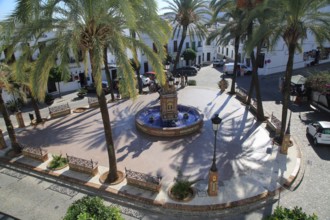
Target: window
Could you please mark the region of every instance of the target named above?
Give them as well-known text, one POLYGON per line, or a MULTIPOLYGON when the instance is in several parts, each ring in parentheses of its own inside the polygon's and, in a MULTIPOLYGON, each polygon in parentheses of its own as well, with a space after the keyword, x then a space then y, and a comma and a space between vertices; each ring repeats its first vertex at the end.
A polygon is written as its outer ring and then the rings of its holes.
POLYGON ((177 41, 174 41, 173 44, 174 52, 177 52, 178 48, 177 47, 177 41))
POLYGON ((189 48, 189 42, 186 42, 186 48, 189 48))
POLYGON ((202 47, 202 42, 200 41, 198 41, 198 47, 202 47))
POLYGON ((196 42, 194 42, 196 41, 192 42, 192 49, 196 51, 196 42))
POLYGON ((227 47, 226 50, 226 56, 228 56, 229 51, 227 47))

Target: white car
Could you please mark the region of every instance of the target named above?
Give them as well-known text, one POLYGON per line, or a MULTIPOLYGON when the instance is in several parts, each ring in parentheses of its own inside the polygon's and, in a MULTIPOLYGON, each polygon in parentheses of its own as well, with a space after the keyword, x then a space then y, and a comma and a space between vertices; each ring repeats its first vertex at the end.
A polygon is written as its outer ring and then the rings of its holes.
POLYGON ((217 60, 213 60, 213 67, 220 67, 224 65, 225 63, 225 61, 224 60, 220 60, 216 59, 217 60))
MULTIPOLYGON (((232 62, 224 64, 223 71, 225 74, 232 75, 233 73, 234 68, 234 64, 235 63, 232 62)), ((246 66, 246 65, 241 63, 237 63, 238 66, 240 71, 243 71, 243 74, 241 72, 241 76, 242 75, 247 75, 252 73, 252 69, 251 68, 246 66)))
POLYGON ((324 121, 317 121, 312 123, 311 123, 307 126, 306 130, 306 134, 311 136, 313 139, 314 145, 316 146, 319 144, 330 144, 330 122, 324 121))

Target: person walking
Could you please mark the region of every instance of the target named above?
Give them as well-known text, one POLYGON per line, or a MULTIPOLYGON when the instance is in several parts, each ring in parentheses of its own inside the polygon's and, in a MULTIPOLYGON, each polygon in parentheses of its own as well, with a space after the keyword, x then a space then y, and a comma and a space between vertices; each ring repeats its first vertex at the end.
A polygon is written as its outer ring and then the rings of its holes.
POLYGON ((184 77, 185 78, 185 82, 184 83, 186 87, 188 83, 188 75, 186 73, 184 77))

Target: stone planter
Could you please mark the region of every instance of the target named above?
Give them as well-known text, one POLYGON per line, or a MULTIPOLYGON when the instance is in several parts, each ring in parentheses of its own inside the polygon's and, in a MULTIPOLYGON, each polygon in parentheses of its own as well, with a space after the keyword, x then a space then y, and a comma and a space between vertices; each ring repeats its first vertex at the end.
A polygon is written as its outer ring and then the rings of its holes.
POLYGON ((219 87, 221 92, 224 92, 228 87, 228 81, 224 79, 223 79, 219 81, 218 84, 219 87))
POLYGON ((169 188, 168 192, 168 196, 171 197, 169 198, 177 202, 189 202, 194 199, 194 198, 196 195, 196 191, 194 187, 190 187, 189 190, 189 195, 184 198, 179 198, 175 195, 172 192, 172 190, 174 186, 174 184, 169 188))

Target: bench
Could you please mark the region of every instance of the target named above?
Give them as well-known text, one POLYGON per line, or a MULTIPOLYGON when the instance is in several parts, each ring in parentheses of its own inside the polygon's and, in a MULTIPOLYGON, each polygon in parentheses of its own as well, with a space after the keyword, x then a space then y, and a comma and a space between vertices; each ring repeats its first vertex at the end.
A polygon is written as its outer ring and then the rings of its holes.
POLYGON ((70 170, 85 173, 94 176, 98 173, 98 162, 96 162, 92 160, 88 160, 80 158, 78 158, 73 156, 69 156, 66 154, 68 162, 69 168, 70 170))
POLYGON ((68 103, 65 104, 56 106, 49 107, 49 113, 51 118, 55 118, 71 114, 71 110, 68 103))
POLYGON ((129 170, 125 168, 126 177, 127 181, 127 184, 132 185, 137 187, 155 192, 159 192, 161 187, 161 177, 152 176, 147 174, 142 173, 130 170, 129 170))
POLYGON ((26 157, 37 160, 43 162, 47 161, 48 159, 48 155, 47 151, 42 149, 43 148, 37 147, 22 146, 23 148, 22 153, 24 157, 26 157))
POLYGON ((272 112, 272 114, 271 116, 268 120, 267 118, 267 126, 270 130, 275 132, 275 135, 279 135, 280 134, 281 126, 281 121, 274 116, 272 112))
POLYGON ((99 107, 99 103, 98 98, 92 97, 88 97, 88 103, 90 108, 95 108, 99 107))
POLYGON ((236 89, 236 98, 243 102, 244 103, 246 103, 248 95, 247 96, 247 91, 245 89, 238 87, 236 89))

